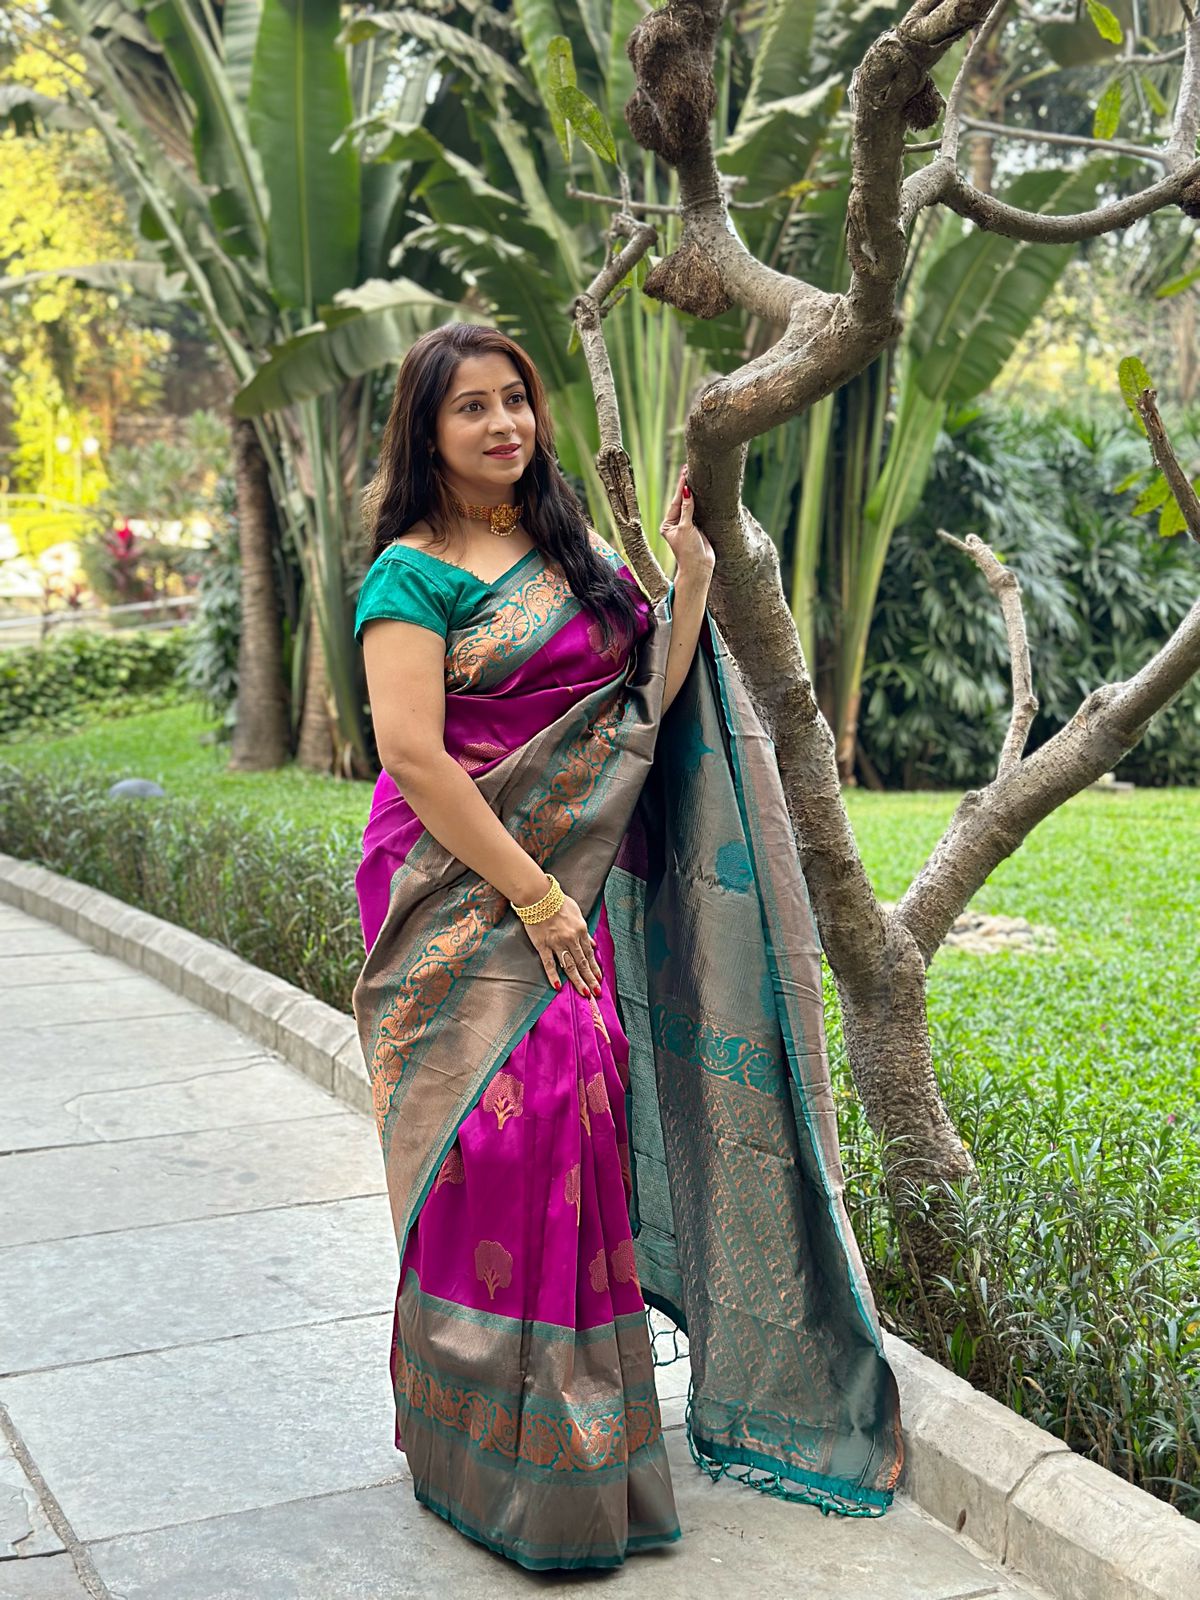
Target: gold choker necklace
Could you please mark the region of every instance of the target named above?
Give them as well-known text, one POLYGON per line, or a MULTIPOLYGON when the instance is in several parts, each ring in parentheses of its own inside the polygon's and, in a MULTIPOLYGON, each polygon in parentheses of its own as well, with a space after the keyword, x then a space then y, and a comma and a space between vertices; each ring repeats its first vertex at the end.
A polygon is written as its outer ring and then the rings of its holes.
POLYGON ((459 515, 475 520, 489 522, 490 532, 499 537, 509 537, 514 531, 521 515, 522 505, 501 504, 494 506, 478 505, 466 503, 457 494, 450 492, 452 506, 459 515))

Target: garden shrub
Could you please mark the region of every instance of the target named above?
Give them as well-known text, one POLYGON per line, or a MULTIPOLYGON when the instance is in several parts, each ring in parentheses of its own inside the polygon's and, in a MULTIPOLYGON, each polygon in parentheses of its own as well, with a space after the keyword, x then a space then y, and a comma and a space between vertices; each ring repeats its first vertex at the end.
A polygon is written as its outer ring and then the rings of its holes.
POLYGON ((29 772, 0 762, 0 850, 71 876, 214 941, 348 1013, 353 982, 362 964, 363 948, 353 881, 361 845, 352 832, 322 832, 301 828, 282 818, 265 831, 261 818, 234 806, 218 806, 167 795, 160 798, 110 797, 107 791, 114 777, 97 766, 52 762, 29 772))
POLYGON ((45 731, 69 729, 103 716, 121 716, 183 699, 187 693, 181 674, 184 657, 186 628, 108 633, 84 629, 54 636, 44 643, 0 651, 0 743, 45 731))

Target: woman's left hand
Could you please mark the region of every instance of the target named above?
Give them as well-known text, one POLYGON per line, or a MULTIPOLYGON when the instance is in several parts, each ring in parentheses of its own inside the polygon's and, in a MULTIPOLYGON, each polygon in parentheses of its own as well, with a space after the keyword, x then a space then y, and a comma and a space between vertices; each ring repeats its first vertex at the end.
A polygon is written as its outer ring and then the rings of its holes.
POLYGON ((715 553, 710 542, 693 521, 695 501, 687 482, 687 469, 686 464, 680 474, 675 495, 660 528, 661 533, 675 556, 678 575, 694 576, 708 586, 715 563, 715 553))

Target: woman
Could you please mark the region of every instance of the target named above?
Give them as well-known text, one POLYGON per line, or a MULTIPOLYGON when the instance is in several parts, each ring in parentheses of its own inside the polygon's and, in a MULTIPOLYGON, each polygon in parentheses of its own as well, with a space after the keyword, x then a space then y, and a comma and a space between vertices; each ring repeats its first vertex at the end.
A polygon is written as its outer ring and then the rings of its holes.
POLYGON ((643 1305, 656 1303, 689 1332, 693 1382, 687 1436, 714 1475, 737 1465, 762 1487, 848 1514, 882 1514, 903 1460, 896 1389, 845 1210, 821 1028, 819 958, 773 759, 704 607, 713 563, 683 473, 663 531, 678 565, 672 593, 652 608, 615 550, 590 529, 556 462, 544 390, 525 352, 497 331, 454 323, 421 337, 403 361, 366 513, 374 541, 356 612, 381 763, 357 881, 367 955, 353 1001, 372 1083, 401 1263, 391 1359, 398 1431, 419 1500, 476 1539, 530 1568, 606 1566, 679 1536, 643 1305))

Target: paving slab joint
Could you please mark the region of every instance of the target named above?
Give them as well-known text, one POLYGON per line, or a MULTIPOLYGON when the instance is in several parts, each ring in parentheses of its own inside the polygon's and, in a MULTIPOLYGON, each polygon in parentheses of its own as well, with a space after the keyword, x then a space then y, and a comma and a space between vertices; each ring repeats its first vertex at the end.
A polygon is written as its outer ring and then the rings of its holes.
MULTIPOLYGON (((1058 1600, 1174 1600, 1200 1594, 1200 1527, 1169 1505, 1069 1450, 1066 1444, 971 1385, 885 1329, 884 1350, 899 1384, 905 1448, 899 1494, 1004 1570, 1058 1600)), ((372 1115, 370 1085, 353 1018, 210 941, 42 867, 0 853, 0 900, 63 927, 85 942, 145 971, 144 951, 153 950, 154 976, 263 1044, 363 1115, 372 1115)), ((103 1586, 89 1589, 95 1600, 107 1600, 103 1586)))
MULTIPOLYGON (((71 1559, 80 1583, 90 1600, 114 1600, 112 1593, 99 1574, 85 1545, 80 1541, 57 1499, 37 1465, 5 1406, 0 1402, 0 1433, 35 1494, 48 1523, 71 1559)), ((28 1557, 33 1560, 46 1558, 28 1557)))

